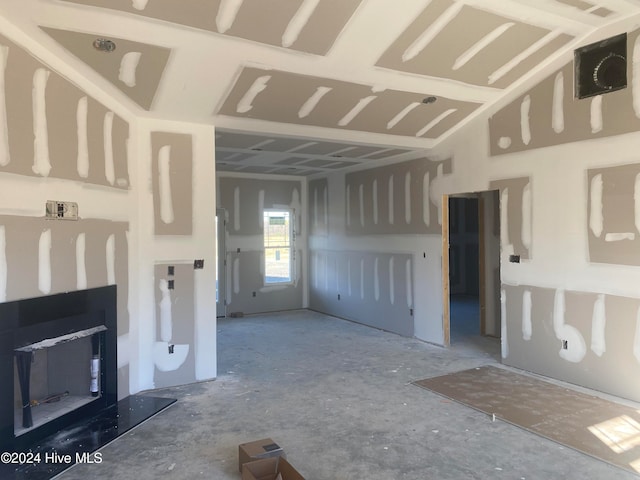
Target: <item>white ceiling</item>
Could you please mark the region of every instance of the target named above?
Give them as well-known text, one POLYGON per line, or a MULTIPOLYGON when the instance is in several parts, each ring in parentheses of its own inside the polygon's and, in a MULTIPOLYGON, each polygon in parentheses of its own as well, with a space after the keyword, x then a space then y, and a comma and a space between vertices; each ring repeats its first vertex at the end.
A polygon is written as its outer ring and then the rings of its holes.
POLYGON ((308 175, 375 162, 395 161, 428 151, 479 113, 507 96, 526 80, 546 72, 554 59, 569 53, 586 38, 640 12, 640 0, 14 0, 0 1, 0 15, 67 63, 101 89, 116 98, 137 115, 211 124, 217 127, 217 161, 219 170, 308 175), (91 47, 96 37, 112 39, 117 45, 114 53, 100 53, 91 47), (436 97, 436 102, 424 103, 427 97, 436 97))

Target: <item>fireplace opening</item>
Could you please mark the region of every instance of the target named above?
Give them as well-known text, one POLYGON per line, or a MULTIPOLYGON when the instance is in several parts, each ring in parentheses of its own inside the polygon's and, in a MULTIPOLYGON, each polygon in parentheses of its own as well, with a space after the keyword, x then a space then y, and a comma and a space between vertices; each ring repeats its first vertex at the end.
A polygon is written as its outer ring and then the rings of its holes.
POLYGON ((100 326, 34 343, 15 349, 14 366, 14 435, 18 437, 101 397, 101 382, 103 362, 102 358, 105 326, 100 326))

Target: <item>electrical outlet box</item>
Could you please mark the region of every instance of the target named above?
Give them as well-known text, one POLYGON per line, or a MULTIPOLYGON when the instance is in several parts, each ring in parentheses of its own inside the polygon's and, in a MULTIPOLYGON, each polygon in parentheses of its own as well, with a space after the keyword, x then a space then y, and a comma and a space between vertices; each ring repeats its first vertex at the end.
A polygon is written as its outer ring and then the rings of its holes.
POLYGON ((45 213, 45 217, 49 219, 74 220, 78 220, 78 206, 76 202, 58 201, 50 200, 46 202, 45 213))

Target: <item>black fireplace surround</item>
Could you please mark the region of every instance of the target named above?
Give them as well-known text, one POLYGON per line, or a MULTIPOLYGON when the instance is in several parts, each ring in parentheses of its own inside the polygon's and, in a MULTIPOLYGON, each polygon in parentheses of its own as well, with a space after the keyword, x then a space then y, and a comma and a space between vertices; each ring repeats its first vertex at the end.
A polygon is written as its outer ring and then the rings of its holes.
MULTIPOLYGON (((118 404, 117 383, 117 318, 116 285, 8 302, 0 304, 0 392, 0 451, 18 451, 26 449, 52 434, 72 424, 94 416, 118 404), (14 359, 17 360, 18 370, 24 383, 25 374, 21 371, 21 352, 15 350, 38 342, 91 329, 103 330, 94 335, 100 355, 99 393, 95 400, 18 436, 14 432, 14 409, 15 405, 14 376, 14 359)), ((28 365, 28 354, 22 363, 28 365)))

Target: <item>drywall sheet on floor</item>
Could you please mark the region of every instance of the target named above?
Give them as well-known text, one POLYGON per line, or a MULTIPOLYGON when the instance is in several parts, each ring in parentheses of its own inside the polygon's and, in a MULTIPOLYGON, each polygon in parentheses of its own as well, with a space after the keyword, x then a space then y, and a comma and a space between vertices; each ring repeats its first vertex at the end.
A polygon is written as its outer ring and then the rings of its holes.
POLYGON ((152 152, 152 167, 154 210, 154 227, 156 235, 191 235, 193 222, 193 180, 192 176, 193 164, 192 137, 188 134, 157 132, 151 132, 152 152))
POLYGON ((640 402, 640 384, 628 380, 640 377, 640 342, 639 331, 640 299, 593 293, 560 290, 523 285, 515 286, 502 284, 503 317, 503 343, 504 363, 509 365, 640 402))
POLYGON ((414 234, 441 233, 443 178, 452 173, 452 160, 432 161, 428 159, 418 159, 397 164, 347 174, 345 180, 345 200, 346 231, 350 235, 375 234, 414 234))
POLYGON ((196 381, 194 344, 195 334, 195 280, 193 266, 189 264, 180 264, 164 263, 155 265, 155 294, 156 316, 155 341, 153 349, 154 365, 154 384, 156 388, 180 385, 196 381))
POLYGON ((310 309, 344 318, 405 336, 414 336, 412 255, 369 252, 342 252, 323 250, 310 251, 310 309))
POLYGON ((640 428, 640 413, 637 409, 585 394, 526 375, 493 366, 487 366, 413 382, 418 386, 432 391, 501 420, 505 421, 584 453, 634 473, 640 473, 640 446, 637 439, 640 428))
POLYGON ((587 208, 588 220, 589 257, 590 262, 640 266, 640 196, 640 164, 632 164, 620 166, 594 169, 588 170, 587 176, 588 184, 588 204, 587 208))
POLYGON ((0 36, 0 78, 0 85, 4 84, 4 104, 0 105, 0 120, 3 116, 7 121, 0 121, 0 171, 22 175, 61 178, 121 188, 129 188, 127 148, 130 127, 126 122, 65 79, 49 69, 15 44, 0 36))
MULTIPOLYGON (((640 130, 640 108, 636 99, 637 86, 633 85, 621 90, 583 99, 575 99, 573 91, 574 73, 574 66, 572 61, 498 112, 489 120, 490 138, 490 155, 497 155, 585 140, 623 134, 640 130)), ((640 29, 627 35, 627 47, 629 63, 629 70, 635 71, 640 45, 638 41, 640 29)))

